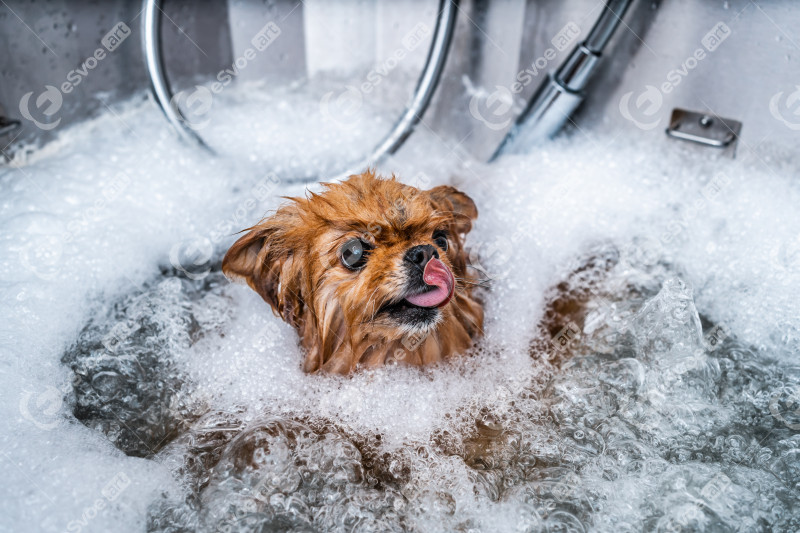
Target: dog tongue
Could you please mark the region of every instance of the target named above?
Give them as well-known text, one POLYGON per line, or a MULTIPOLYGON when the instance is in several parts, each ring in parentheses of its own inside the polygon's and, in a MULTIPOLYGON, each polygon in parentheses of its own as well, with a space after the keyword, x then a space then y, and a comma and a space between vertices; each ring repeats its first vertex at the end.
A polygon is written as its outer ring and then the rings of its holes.
POLYGON ((406 300, 412 304, 421 307, 440 307, 448 303, 453 293, 455 283, 453 275, 448 267, 438 259, 433 258, 428 261, 423 274, 423 280, 426 284, 436 288, 425 293, 407 297, 406 300))

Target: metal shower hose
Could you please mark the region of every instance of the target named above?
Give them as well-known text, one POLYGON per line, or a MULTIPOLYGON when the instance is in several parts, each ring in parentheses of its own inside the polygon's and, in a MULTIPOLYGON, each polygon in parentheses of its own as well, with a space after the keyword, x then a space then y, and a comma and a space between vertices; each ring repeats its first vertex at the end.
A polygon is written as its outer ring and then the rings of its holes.
MULTIPOLYGON (((360 163, 350 166, 341 177, 346 176, 348 172, 362 170, 367 166, 378 164, 388 155, 394 154, 403 144, 411 134, 429 105, 439 82, 451 43, 454 29, 458 0, 440 0, 435 30, 422 73, 418 81, 411 101, 401 116, 388 133, 360 163)), ((143 7, 142 30, 145 62, 151 85, 151 90, 161 110, 180 136, 197 144, 209 152, 214 152, 195 131, 188 127, 178 107, 171 103, 173 94, 166 79, 161 44, 160 31, 161 17, 160 0, 144 0, 143 7)))

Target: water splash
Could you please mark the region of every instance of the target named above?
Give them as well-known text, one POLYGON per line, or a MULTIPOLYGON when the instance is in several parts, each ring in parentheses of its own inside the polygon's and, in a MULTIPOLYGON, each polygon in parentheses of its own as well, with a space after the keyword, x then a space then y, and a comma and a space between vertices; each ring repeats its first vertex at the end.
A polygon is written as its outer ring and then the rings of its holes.
POLYGON ((433 187, 451 175, 477 202, 481 215, 467 241, 492 283, 483 293, 487 312, 485 339, 470 353, 443 365, 424 369, 386 368, 346 378, 302 374, 296 332, 274 317, 253 291, 225 283, 214 266, 235 233, 278 204, 278 195, 303 192, 281 176, 319 170, 351 158, 381 126, 365 123, 359 132, 319 133, 319 100, 299 92, 272 97, 232 98, 207 135, 224 156, 210 161, 173 141, 157 114, 135 102, 116 112, 136 129, 135 139, 109 114, 72 131, 32 160, 26 175, 53 184, 45 196, 25 175, 12 170, 0 176, 5 202, 0 208, 0 290, 6 305, 1 315, 4 471, 7 491, 26 491, 26 501, 0 513, 7 529, 63 530, 90 517, 84 530, 388 529, 426 531, 552 531, 798 530, 800 366, 798 240, 800 191, 785 166, 777 174, 746 158, 712 164, 683 153, 664 153, 630 138, 610 149, 575 140, 553 143, 535 155, 504 159, 491 168, 457 166, 434 136, 421 131, 385 171, 426 172, 433 187), (199 237, 205 248, 203 265, 169 252, 199 237), (691 208, 720 170, 726 186, 700 210, 691 208), (129 480, 121 494, 105 490, 113 479, 129 480), (264 196, 265 168, 278 169, 264 196), (101 497, 105 511, 88 511, 101 497), (254 146, 283 142, 262 153, 254 146), (131 179, 115 179, 122 168, 131 179))

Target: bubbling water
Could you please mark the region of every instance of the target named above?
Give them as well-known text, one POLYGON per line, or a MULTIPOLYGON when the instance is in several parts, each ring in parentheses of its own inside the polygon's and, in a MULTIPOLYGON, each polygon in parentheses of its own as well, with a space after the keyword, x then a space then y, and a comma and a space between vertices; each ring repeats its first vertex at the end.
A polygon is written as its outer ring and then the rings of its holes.
POLYGON ((204 134, 223 156, 211 159, 177 143, 152 108, 137 100, 70 131, 24 167, 0 174, 2 329, 3 435, 0 459, 6 480, 0 524, 12 530, 301 531, 340 529, 358 531, 790 531, 800 529, 800 442, 798 338, 800 307, 799 187, 789 178, 791 160, 768 160, 743 150, 738 160, 700 161, 676 145, 672 154, 623 138, 609 148, 578 139, 565 139, 490 166, 454 161, 448 145, 424 130, 384 170, 431 186, 449 181, 473 197, 481 214, 467 241, 475 268, 492 283, 480 292, 487 310, 485 335, 468 354, 429 368, 388 367, 345 377, 303 374, 297 336, 250 289, 224 281, 217 262, 234 235, 304 187, 286 180, 357 158, 360 148, 379 135, 387 120, 338 123, 320 112, 312 92, 253 97, 230 91, 204 134))

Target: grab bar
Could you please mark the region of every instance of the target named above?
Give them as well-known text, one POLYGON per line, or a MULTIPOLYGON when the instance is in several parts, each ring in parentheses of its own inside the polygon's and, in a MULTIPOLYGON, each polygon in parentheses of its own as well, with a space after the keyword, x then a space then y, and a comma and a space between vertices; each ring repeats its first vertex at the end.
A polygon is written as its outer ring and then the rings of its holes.
POLYGON ((179 109, 171 104, 173 94, 165 76, 165 71, 162 54, 160 29, 161 25, 161 15, 160 0, 144 0, 142 23, 141 27, 142 31, 143 53, 151 90, 159 107, 179 135, 186 140, 197 143, 203 149, 213 154, 214 152, 195 131, 187 127, 179 109))
MULTIPOLYGON (((388 155, 394 154, 409 137, 427 109, 437 88, 452 41, 458 4, 458 0, 440 0, 435 30, 423 70, 409 105, 388 133, 376 146, 365 159, 355 165, 347 167, 349 172, 362 171, 366 166, 378 164, 388 155)), ((158 105, 170 123, 182 138, 194 142, 207 151, 214 153, 198 134, 186 125, 183 117, 177 106, 171 103, 173 94, 166 79, 161 46, 160 31, 161 15, 160 0, 144 0, 144 15, 142 21, 142 30, 145 62, 152 92, 158 105)), ((334 178, 339 179, 346 177, 346 172, 334 178)))
POLYGON ((411 101, 409 105, 390 131, 376 147, 369 156, 357 164, 348 167, 349 170, 334 178, 339 181, 354 172, 359 172, 368 166, 378 164, 388 155, 393 155, 404 143, 411 134, 427 109, 438 85, 451 44, 455 23, 458 0, 441 0, 433 38, 422 73, 419 79, 411 101))

